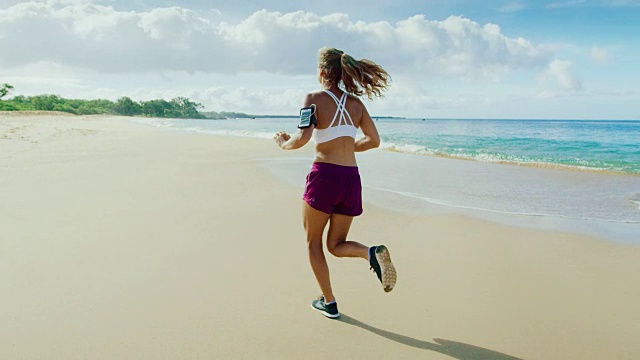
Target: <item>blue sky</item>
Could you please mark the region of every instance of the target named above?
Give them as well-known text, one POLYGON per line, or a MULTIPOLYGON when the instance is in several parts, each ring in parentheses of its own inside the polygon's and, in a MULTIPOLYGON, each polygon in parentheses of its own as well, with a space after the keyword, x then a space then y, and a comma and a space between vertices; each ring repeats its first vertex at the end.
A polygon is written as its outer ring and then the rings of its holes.
POLYGON ((508 35, 522 36, 539 41, 564 41, 579 42, 589 45, 594 42, 630 41, 636 44, 640 43, 637 35, 640 31, 640 1, 590 0, 541 1, 535 0, 496 1, 460 0, 415 0, 379 1, 373 6, 363 6, 363 1, 347 2, 343 0, 313 1, 304 0, 294 1, 209 1, 205 0, 179 1, 175 0, 155 1, 142 0, 120 1, 102 1, 103 4, 110 4, 119 8, 134 10, 147 10, 162 6, 185 6, 190 8, 203 10, 215 8, 232 17, 239 20, 261 9, 283 12, 303 10, 325 15, 337 12, 348 13, 354 20, 395 22, 417 14, 425 14, 429 19, 441 20, 453 15, 464 16, 481 23, 497 23, 508 35))
POLYGON ((374 4, 368 1, 226 1, 68 0, 26 1, 0 0, 0 82, 10 82, 19 94, 56 93, 64 96, 85 98, 130 96, 137 99, 186 95, 204 104, 207 110, 259 113, 296 114, 303 93, 318 89, 315 70, 317 49, 322 46, 336 46, 357 57, 373 59, 389 70, 395 82, 385 99, 367 103, 373 114, 433 118, 549 118, 572 119, 640 119, 640 0, 476 1, 467 0, 379 1, 374 4))

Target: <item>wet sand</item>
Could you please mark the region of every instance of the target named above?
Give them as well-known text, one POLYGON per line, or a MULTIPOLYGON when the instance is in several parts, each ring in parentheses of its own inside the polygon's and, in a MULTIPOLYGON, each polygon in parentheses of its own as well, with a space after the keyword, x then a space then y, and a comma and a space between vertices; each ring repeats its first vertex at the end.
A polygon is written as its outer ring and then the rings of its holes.
POLYGON ((269 140, 192 134, 134 124, 125 118, 100 116, 0 115, 0 357, 13 359, 88 358, 290 358, 523 359, 632 359, 640 357, 640 312, 637 307, 640 302, 640 249, 636 246, 612 243, 581 235, 508 226, 460 215, 434 215, 398 213, 366 202, 364 214, 353 223, 352 238, 370 245, 386 243, 400 275, 395 291, 386 294, 364 260, 328 258, 342 319, 333 322, 310 309, 309 304, 319 292, 308 264, 300 215, 300 189, 275 176, 255 159, 284 156, 269 140))

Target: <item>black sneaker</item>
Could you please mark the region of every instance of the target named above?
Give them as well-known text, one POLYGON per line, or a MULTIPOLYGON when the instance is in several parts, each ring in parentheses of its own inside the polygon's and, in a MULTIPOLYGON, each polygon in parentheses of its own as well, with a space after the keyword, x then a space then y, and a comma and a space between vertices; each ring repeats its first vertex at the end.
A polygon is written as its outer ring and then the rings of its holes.
POLYGON ((394 287, 396 283, 397 275, 395 268, 392 264, 389 251, 384 245, 371 247, 369 250, 370 265, 372 270, 375 272, 382 285, 385 292, 390 292, 394 287))
POLYGON ((321 313, 325 316, 334 319, 340 317, 340 313, 338 311, 337 304, 335 301, 330 304, 326 304, 325 301, 324 296, 320 296, 317 300, 312 301, 311 306, 313 309, 321 313))

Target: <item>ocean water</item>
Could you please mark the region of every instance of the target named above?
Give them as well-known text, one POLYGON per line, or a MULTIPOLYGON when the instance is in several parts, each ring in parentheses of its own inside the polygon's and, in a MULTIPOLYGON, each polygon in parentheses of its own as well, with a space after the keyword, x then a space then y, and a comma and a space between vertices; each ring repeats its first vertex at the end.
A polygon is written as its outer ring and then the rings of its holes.
MULTIPOLYGON (((514 225, 549 230, 562 230, 584 233, 616 241, 640 244, 640 121, 560 121, 538 120, 444 120, 380 119, 375 122, 382 138, 381 148, 357 155, 363 182, 363 195, 367 201, 398 211, 433 213, 460 213, 514 225)), ((220 135, 271 138, 277 130, 295 131, 296 119, 269 119, 223 120, 182 120, 140 119, 134 121, 179 130, 220 135)), ((256 160, 282 179, 302 189, 312 159, 295 152, 284 152, 281 157, 256 160)))
MULTIPOLYGON (((640 121, 548 120, 432 120, 410 119, 377 119, 376 123, 382 142, 381 149, 414 154, 458 158, 486 162, 508 163, 540 167, 565 167, 584 170, 607 171, 628 174, 640 174, 640 121)), ((277 130, 295 131, 296 119, 286 118, 265 119, 195 120, 149 120, 157 125, 215 134, 271 138, 277 130)))

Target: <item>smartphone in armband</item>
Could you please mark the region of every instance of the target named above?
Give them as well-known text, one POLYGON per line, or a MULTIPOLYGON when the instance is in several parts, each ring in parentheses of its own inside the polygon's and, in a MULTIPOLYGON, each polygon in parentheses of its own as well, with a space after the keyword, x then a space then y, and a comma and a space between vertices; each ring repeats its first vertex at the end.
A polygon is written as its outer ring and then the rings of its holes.
POLYGON ((311 127, 316 125, 316 118, 315 113, 316 108, 315 104, 313 104, 309 107, 303 108, 300 111, 300 117, 298 127, 299 129, 311 127))

